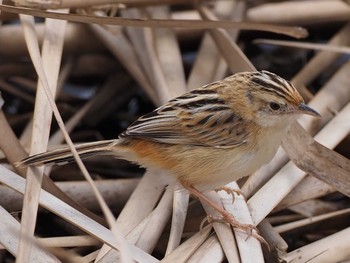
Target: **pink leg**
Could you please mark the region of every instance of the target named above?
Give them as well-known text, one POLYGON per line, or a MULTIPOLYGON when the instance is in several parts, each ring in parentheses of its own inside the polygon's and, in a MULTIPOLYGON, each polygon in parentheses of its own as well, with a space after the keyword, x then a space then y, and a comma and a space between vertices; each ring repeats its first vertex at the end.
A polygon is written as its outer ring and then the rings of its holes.
POLYGON ((201 192, 192 186, 184 186, 190 193, 199 199, 203 201, 213 208, 219 212, 222 216, 220 219, 209 216, 209 220, 210 222, 217 221, 227 223, 229 223, 232 227, 240 229, 247 232, 250 236, 252 236, 269 247, 264 238, 259 235, 257 229, 254 225, 250 224, 243 224, 236 220, 233 215, 228 212, 222 208, 220 207, 201 192))

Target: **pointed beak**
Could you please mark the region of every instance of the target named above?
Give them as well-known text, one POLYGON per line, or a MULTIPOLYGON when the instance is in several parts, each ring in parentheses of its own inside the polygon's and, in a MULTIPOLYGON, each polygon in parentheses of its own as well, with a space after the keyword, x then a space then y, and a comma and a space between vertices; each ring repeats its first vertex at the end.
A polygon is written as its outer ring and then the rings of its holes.
POLYGON ((303 103, 301 103, 298 108, 298 109, 300 112, 301 113, 311 115, 317 117, 321 117, 321 115, 316 111, 307 105, 303 103))

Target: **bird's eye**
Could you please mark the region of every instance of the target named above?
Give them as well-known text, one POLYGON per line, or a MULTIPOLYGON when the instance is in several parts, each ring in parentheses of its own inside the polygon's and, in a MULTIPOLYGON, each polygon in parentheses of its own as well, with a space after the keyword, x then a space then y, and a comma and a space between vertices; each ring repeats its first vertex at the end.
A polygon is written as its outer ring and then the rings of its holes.
POLYGON ((272 101, 269 105, 271 109, 275 111, 279 110, 281 106, 277 103, 273 102, 272 101))

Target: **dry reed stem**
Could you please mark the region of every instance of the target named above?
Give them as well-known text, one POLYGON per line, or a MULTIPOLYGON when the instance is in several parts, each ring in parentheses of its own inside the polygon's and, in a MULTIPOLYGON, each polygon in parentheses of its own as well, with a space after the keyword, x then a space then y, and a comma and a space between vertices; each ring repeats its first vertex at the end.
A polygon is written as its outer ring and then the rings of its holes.
MULTIPOLYGON (((224 2, 218 2, 217 7, 217 17, 221 20, 224 18, 234 21, 244 21, 245 14, 246 10, 246 2, 242 1, 238 1, 228 2, 222 1, 224 2)), ((213 80, 217 80, 221 79, 225 77, 229 69, 225 59, 226 58, 220 57, 213 75, 213 80)), ((230 38, 235 44, 237 41, 239 36, 240 30, 226 30, 230 38)), ((216 14, 214 11, 214 15, 216 14)))
MULTIPOLYGON (((114 223, 114 217, 96 187, 92 179, 81 160, 64 126, 62 118, 59 113, 52 94, 49 89, 49 85, 40 56, 39 47, 33 28, 33 21, 32 24, 24 24, 27 25, 25 32, 27 33, 26 38, 31 58, 40 80, 43 87, 43 89, 52 109, 58 124, 63 133, 66 140, 72 152, 75 159, 85 178, 90 184, 103 211, 112 230, 120 244, 121 254, 122 259, 126 262, 131 262, 131 255, 128 244, 124 242, 124 238, 116 227, 113 227, 114 223)), ((25 260, 24 254, 25 255, 30 253, 30 245, 22 246, 20 241, 19 252, 19 260, 25 260)), ((28 220, 24 220, 23 222, 28 222, 28 225, 33 225, 29 219, 36 215, 36 209, 34 210, 27 210, 28 216, 28 220)), ((24 207, 26 207, 26 201, 30 204, 29 200, 25 198, 24 201, 24 207)), ((22 224, 21 231, 27 227, 22 224)), ((32 185, 39 185, 33 180, 34 184, 32 185)), ((36 197, 38 197, 38 191, 36 191, 36 197)), ((34 208, 37 208, 34 201, 34 208)))
POLYGON ((71 74, 74 67, 74 59, 71 57, 69 57, 61 66, 60 73, 57 80, 57 87, 55 96, 57 96, 62 90, 64 86, 64 85, 67 81, 70 74, 71 74))
POLYGON ((191 28, 196 29, 233 28, 244 30, 258 30, 272 32, 291 36, 297 38, 302 38, 306 37, 308 33, 305 29, 298 27, 293 27, 283 26, 244 22, 224 21, 214 21, 192 20, 177 20, 155 19, 156 20, 148 19, 129 19, 118 17, 98 17, 89 15, 67 14, 61 14, 56 12, 52 12, 4 5, 0 5, 0 10, 7 12, 29 15, 40 17, 76 22, 87 23, 111 25, 116 25, 128 27, 132 27, 173 28, 191 28))
POLYGON ((45 246, 46 247, 73 247, 90 246, 94 246, 99 245, 102 243, 89 235, 82 235, 80 236, 68 236, 58 237, 42 238, 38 238, 39 243, 45 246))
MULTIPOLYGON (((64 50, 66 54, 74 54, 95 52, 99 52, 104 51, 103 45, 101 43, 98 39, 92 39, 91 33, 86 25, 81 24, 77 23, 68 23, 67 26, 64 39, 64 50)), ((0 28, 0 55, 6 58, 17 57, 28 55, 22 27, 17 24, 9 24, 7 25, 2 25, 0 28)), ((44 35, 44 23, 37 23, 35 29, 36 27, 37 36, 40 44, 42 42, 44 35)))
POLYGON ((350 15, 350 8, 347 4, 340 0, 325 0, 319 1, 308 0, 300 2, 301 1, 281 2, 264 4, 250 9, 247 13, 247 20, 250 21, 265 23, 290 24, 305 24, 326 22, 333 21, 347 21, 350 15))
MULTIPOLYGON (((18 249, 19 243, 19 237, 20 227, 21 227, 19 222, 3 208, 0 205, 0 242, 6 249, 9 252, 15 257, 16 257, 18 249)), ((60 261, 52 255, 35 246, 34 245, 30 257, 27 258, 27 262, 58 263, 60 261)), ((33 242, 28 240, 25 241, 33 242)))
POLYGON ((15 77, 11 77, 9 80, 14 83, 17 84, 21 85, 23 88, 28 90, 29 91, 35 92, 37 87, 37 82, 28 78, 19 76, 13 76, 15 77))
POLYGON ((326 195, 335 191, 333 187, 326 183, 312 176, 308 176, 302 180, 278 205, 274 210, 275 211, 283 210, 291 206, 302 202, 311 199, 317 198, 326 195))
MULTIPOLYGON (((115 2, 115 0, 67 0, 47 1, 47 2, 39 0, 15 0, 14 2, 19 5, 22 6, 34 7, 38 8, 47 9, 73 8, 83 7, 100 6, 112 6, 120 4, 115 2)), ((123 6, 147 6, 154 5, 175 4, 187 4, 189 0, 145 0, 147 1, 141 0, 124 0, 119 3, 123 6)))
POLYGON ((350 208, 323 214, 314 216, 307 218, 280 225, 275 227, 275 230, 279 232, 280 233, 287 233, 285 232, 296 230, 316 223, 321 222, 328 219, 332 219, 336 220, 336 217, 344 215, 348 215, 350 212, 350 208))
POLYGON ((31 143, 32 132, 33 118, 32 113, 30 117, 30 119, 26 124, 26 125, 20 136, 19 140, 21 144, 26 152, 29 152, 30 143, 31 143))
MULTIPOLYGON (((96 97, 88 102, 73 115, 65 124, 68 132, 70 133, 79 123, 91 109, 96 101, 96 97)), ((50 138, 49 143, 49 145, 56 145, 62 143, 64 139, 64 136, 61 130, 57 130, 50 138)))
POLYGON ((199 232, 193 235, 185 241, 179 246, 171 253, 163 258, 163 259, 159 261, 162 263, 171 263, 175 262, 180 263, 185 263, 195 252, 207 239, 211 232, 212 228, 212 226, 206 226, 199 232))
MULTIPOLYGON (((163 192, 165 186, 169 184, 169 178, 163 175, 160 171, 148 169, 148 170, 141 179, 135 190, 130 197, 128 201, 119 215, 117 219, 117 226, 122 230, 124 234, 131 232, 142 220, 148 216, 153 209, 160 197, 163 192)), ((104 245, 101 249, 96 261, 103 263, 104 262, 110 262, 106 259, 110 258, 113 260, 117 255, 116 251, 112 250, 109 246, 104 245)))
POLYGON ((287 262, 300 263, 309 262, 316 263, 339 262, 343 262, 349 258, 350 254, 349 246, 350 238, 350 228, 347 228, 334 234, 297 249, 289 253, 285 256, 281 258, 287 262))
MULTIPOLYGON (((186 91, 186 83, 184 70, 181 55, 179 44, 176 37, 174 29, 163 29, 159 28, 153 30, 154 38, 154 42, 157 58, 162 69, 163 74, 168 87, 171 93, 169 96, 171 98, 178 96, 186 91)), ((170 15, 168 7, 162 6, 164 7, 157 7, 149 8, 148 10, 150 13, 152 18, 159 19, 168 19, 170 15)))
POLYGON ((53 9, 68 8, 87 7, 97 5, 115 4, 115 1, 111 0, 71 0, 67 1, 63 0, 50 1, 30 0, 14 0, 15 4, 19 6, 32 7, 34 7, 44 9, 53 9))
POLYGON ((217 60, 221 55, 219 51, 216 47, 215 43, 211 36, 207 32, 203 38, 202 42, 195 61, 190 74, 187 81, 187 90, 191 90, 215 81, 214 77, 211 73, 216 69, 217 64, 217 60))
MULTIPOLYGON (((254 71, 255 69, 251 63, 246 57, 242 51, 235 42, 233 42, 228 34, 225 30, 221 29, 212 29, 210 31, 211 35, 222 55, 225 59, 231 72, 234 73, 242 71, 254 71)), ((200 6, 199 11, 202 17, 207 20, 210 19, 216 19, 213 13, 208 9, 200 6)))
MULTIPOLYGON (((13 164, 21 160, 27 156, 27 154, 19 142, 11 128, 7 120, 2 111, 0 111, 0 121, 1 125, 0 134, 1 138, 6 138, 6 140, 0 140, 0 148, 4 153, 9 162, 13 164)), ((53 194, 66 202, 75 208, 89 216, 99 222, 103 222, 100 218, 88 211, 87 209, 75 202, 66 195, 52 182, 50 178, 45 176, 43 180, 42 188, 53 194)), ((19 204, 21 207, 23 203, 16 203, 16 199, 12 199, 13 195, 7 195, 3 192, 1 193, 6 195, 1 199, 3 202, 6 201, 6 197, 8 198, 11 205, 17 206, 16 210, 20 210, 19 204)), ((15 167, 16 172, 23 177, 25 177, 27 169, 19 167, 15 167)), ((23 200, 18 195, 17 199, 23 200)), ((1 205, 6 205, 5 203, 1 205)))
MULTIPOLYGON (((313 217, 321 214, 333 212, 342 207, 329 201, 325 201, 318 199, 310 199, 299 204, 295 205, 289 207, 290 211, 291 211, 297 214, 294 216, 313 217)), ((289 220, 282 223, 286 223, 294 220, 289 220)), ((293 221, 300 220, 300 218, 297 218, 293 221)))
MULTIPOLYGON (((109 102, 113 99, 114 103, 118 105, 118 99, 123 97, 123 90, 126 84, 130 83, 124 76, 116 75, 112 75, 108 80, 104 86, 99 90, 97 94, 82 107, 68 120, 67 120, 65 125, 68 132, 70 132, 80 123, 81 119, 86 118, 91 123, 95 122, 93 120, 97 118, 103 118, 106 110, 106 105, 111 104, 107 102, 109 102), (93 114, 97 112, 99 114, 93 114)), ((50 138, 49 145, 61 144, 64 139, 63 134, 61 130, 57 130, 50 138)))
MULTIPOLYGON (((180 94, 181 92, 179 89, 181 88, 183 93, 185 90, 185 86, 181 87, 177 87, 177 90, 172 89, 171 94, 165 79, 163 71, 161 69, 160 61, 158 60, 158 56, 149 36, 151 32, 147 29, 128 29, 128 33, 131 38, 132 43, 134 44, 138 55, 144 70, 156 89, 159 97, 159 103, 163 103, 173 97, 180 94), (142 46, 146 46, 149 52, 144 52, 142 46)), ((113 258, 116 253, 111 251, 110 255, 106 255, 108 250, 109 249, 105 248, 101 250, 98 258, 104 256, 105 262, 107 257, 113 258)), ((128 12, 124 12, 124 15, 135 17, 141 16, 140 12, 136 10, 129 10, 128 12)), ((118 219, 118 223, 120 218, 124 218, 121 214, 118 219)), ((156 237, 152 240, 156 241, 158 239, 156 237)), ((153 40, 157 43, 157 39, 153 40)), ((137 208, 138 212, 141 208, 137 208)), ((133 214, 129 214, 128 218, 129 217, 133 214)), ((143 192, 140 194, 144 196, 143 192)), ((175 48, 173 45, 173 50, 175 48)), ((125 229, 125 226, 122 227, 125 229)))
MULTIPOLYGON (((1 127, 0 132, 0 137, 2 138, 6 138, 6 140, 4 139, 0 140, 0 147, 5 156, 10 163, 14 163, 28 156, 27 155, 27 154, 23 148, 20 143, 8 122, 5 115, 4 116, 4 112, 0 108, 0 123, 1 127)), ((24 177, 26 173, 26 169, 18 167, 15 167, 15 169, 20 175, 24 177)), ((0 98, 2 102, 2 98, 0 97, 0 98)))
POLYGON ((165 192, 157 207, 153 210, 150 218, 142 233, 140 235, 135 245, 144 251, 151 253, 156 245, 171 215, 172 209, 173 191, 173 187, 168 187, 165 192))
MULTIPOLYGON (((237 248, 237 244, 234 237, 233 231, 230 225, 219 222, 213 222, 212 224, 218 239, 220 243, 226 257, 229 262, 240 262, 239 252, 237 248)), ((219 196, 216 192, 212 191, 205 194, 208 198, 221 208, 223 208, 222 202, 219 196)), ((218 212, 205 202, 201 202, 203 207, 207 214, 215 217, 219 217, 221 216, 218 212)), ((231 201, 232 203, 232 198, 231 201)))
MULTIPOLYGON (((254 262, 258 263, 260 262, 264 263, 264 259, 262 251, 262 244, 258 240, 253 237, 246 236, 248 234, 243 232, 239 229, 233 229, 235 235, 239 253, 242 263, 247 262, 254 262)), ((232 196, 224 191, 221 191, 218 193, 225 209, 226 210, 235 216, 235 217, 240 223, 247 224, 254 224, 249 210, 246 201, 242 195, 236 195, 234 200, 232 200, 232 196)), ((234 190, 241 191, 236 182, 233 182, 225 186, 234 190)))
MULTIPOLYGON (((48 83, 47 91, 44 91, 44 80, 40 80, 38 84, 34 114, 32 137, 30 152, 31 155, 45 151, 47 148, 49 133, 49 129, 52 117, 52 112, 46 96, 46 92, 56 93, 56 87, 60 64, 63 45, 63 37, 65 28, 67 21, 57 21, 48 19, 46 22, 46 28, 43 45, 42 58, 41 58, 35 33, 33 17, 20 15, 20 19, 24 29, 26 41, 31 58, 41 65, 45 71, 47 85, 48 83)), ((31 242, 25 239, 25 235, 33 236, 36 223, 39 195, 42 183, 43 174, 44 168, 31 168, 27 170, 26 181, 26 190, 24 196, 21 223, 21 238, 19 243, 17 259, 18 262, 26 262, 30 256, 31 250, 31 242)), ((67 10, 62 12, 69 12, 67 10)))
MULTIPOLYGON (((154 35, 152 30, 148 28, 126 28, 127 33, 133 45, 142 67, 158 96, 158 103, 162 104, 173 98, 177 95, 173 94, 171 90, 170 90, 166 81, 165 76, 156 53, 154 39, 154 35)), ((130 17, 135 19, 139 19, 149 14, 143 12, 137 9, 130 9, 123 12, 123 17, 130 17)))
MULTIPOLYGON (((158 204, 165 185, 169 183, 167 179, 161 179, 158 174, 151 175, 148 171, 144 178, 129 201, 118 221, 118 226, 124 230, 124 225, 128 231, 125 232, 128 241, 132 243, 138 242, 150 252, 159 238, 159 233, 153 233, 151 229, 147 227, 153 219, 161 217, 162 223, 160 228, 165 224, 168 219, 165 215, 161 216, 163 204, 160 204, 164 201, 164 209, 168 214, 171 205, 171 201, 165 201, 166 196, 163 196, 162 201, 158 204), (155 234, 152 238, 148 233, 155 234), (157 203, 158 207, 154 209, 157 203), (160 178, 160 182, 156 180, 160 178)), ((166 46, 170 44, 177 45, 173 37, 174 35, 168 29, 164 30, 155 29, 151 34, 149 30, 141 30, 141 40, 144 39, 148 49, 147 53, 151 52, 150 54, 144 55, 145 59, 153 68, 148 73, 147 78, 152 79, 152 83, 156 83, 159 87, 157 93, 161 92, 162 100, 167 100, 167 97, 171 97, 169 89, 172 85, 169 79, 181 72, 181 64, 177 62, 175 72, 167 71, 166 66, 169 62, 162 59, 167 51, 166 46), (167 43, 170 34, 172 37, 171 41, 167 43), (162 35, 162 31, 167 33, 162 35), (162 83, 167 83, 163 87, 162 83)), ((180 210, 178 211, 174 204, 174 213, 179 211, 182 218, 176 223, 177 227, 172 229, 176 234, 173 243, 169 242, 167 246, 171 247, 170 251, 165 258, 164 262, 207 262, 205 257, 210 257, 215 262, 223 259, 224 254, 218 240, 213 236, 209 238, 195 235, 195 240, 190 239, 194 247, 185 242, 176 248, 180 240, 183 225, 186 206, 188 199, 185 198, 180 204, 180 210), (204 255, 203 251, 207 252, 204 255)), ((324 119, 310 122, 306 121, 306 126, 315 131, 322 127, 329 119, 333 117, 333 108, 330 110, 325 107, 334 103, 334 109, 339 110, 346 103, 348 103, 348 89, 343 88, 347 86, 347 81, 339 76, 336 82, 334 78, 329 84, 334 88, 340 86, 339 92, 342 88, 344 93, 333 92, 335 91, 329 87, 328 93, 323 92, 322 99, 332 96, 330 103, 324 106, 324 101, 320 100, 319 104, 314 104, 325 110, 322 114, 326 116, 324 119), (339 97, 339 104, 337 101, 339 97)), ((221 47, 221 54, 232 55, 226 50, 232 50, 232 47, 237 49, 231 42, 230 37, 225 31, 223 34, 217 33, 215 44, 207 48, 212 48, 216 44, 221 47)), ((279 235, 274 231, 269 223, 263 220, 261 224, 262 226, 262 232, 266 230, 277 247, 283 251, 286 251, 286 245, 279 235)), ((218 59, 216 64, 209 60, 208 64, 212 63, 216 66, 204 75, 214 80, 221 77, 224 73, 227 67, 222 59, 218 59)), ((87 262, 103 256, 103 251, 108 251, 107 246, 104 246, 101 252, 96 251, 84 257, 79 256, 75 258, 83 262, 87 262)), ((115 262, 120 260, 119 254, 112 249, 113 253, 109 253, 98 262, 115 262)), ((327 63, 322 63, 313 68, 323 68, 331 63, 336 57, 327 57, 327 63)), ((307 192, 302 198, 295 198, 292 202, 298 202, 303 199, 307 199, 315 195, 315 189, 312 194, 307 192)), ((313 78, 318 75, 320 71, 314 75, 305 73, 308 78, 304 78, 304 85, 313 78)), ((227 237, 227 232, 223 235, 220 234, 221 242, 228 240, 226 247, 232 245, 227 237)), ((134 53, 143 51, 140 46, 128 46, 134 53)), ((244 54, 237 59, 244 67, 250 63, 244 60, 244 54)), ((158 98, 159 95, 153 90, 153 94, 157 94, 151 99, 158 104, 162 103, 158 98)), ((177 87, 184 87, 184 81, 183 76, 179 78, 179 85, 173 84, 177 87)), ((230 261, 234 260, 227 248, 224 248, 230 261)), ((148 8, 149 14, 151 17, 157 8, 148 8)), ((194 82, 200 81, 200 75, 194 75, 194 82)), ((323 184, 318 189, 328 190, 327 185, 323 184)), ((85 113, 80 112, 74 118, 81 118, 85 113)), ((340 36, 340 32, 346 32, 344 27, 344 30, 339 32, 330 42, 338 36, 340 36)), ((312 212, 311 210, 307 211, 300 211, 304 214, 312 212)), ((344 41, 347 42, 346 34, 343 33, 344 41)), ((286 218, 283 220, 296 220, 296 218, 286 218)), ((137 58, 137 65, 140 69, 141 65, 137 58)), ((307 95, 311 98, 310 93, 304 90, 307 95)), ((332 156, 335 155, 329 151, 326 151, 332 156)), ((113 40, 108 43, 113 46, 113 40)), ((321 52, 318 54, 326 54, 326 52, 321 52)), ((345 66, 343 71, 345 79, 345 66)), ((320 94, 327 88, 324 87, 320 94)), ((289 208, 291 203, 286 204, 289 208)), ((149 84, 151 90, 153 85, 149 84)), ((324 169, 329 172, 328 167, 324 169)), ((268 202, 269 198, 263 201, 268 202)), ((174 46, 170 50, 174 51, 174 46)), ((233 63, 234 62, 230 62, 232 68, 233 63)), ((244 248, 240 248, 240 253, 244 248)), ((313 183, 310 180, 308 184, 313 183)), ((302 130, 298 133, 302 134, 302 130)), ((149 258, 152 262, 153 258, 149 258)))
MULTIPOLYGON (((120 209, 126 202, 135 188, 139 180, 137 179, 116 179, 114 180, 102 180, 96 181, 96 186, 104 198, 111 209, 120 209)), ((65 193, 69 197, 80 205, 74 208, 79 209, 82 207, 91 211, 100 211, 101 209, 94 196, 88 183, 84 181, 71 181, 67 182, 57 182, 55 185, 65 193)), ((4 186, 0 186, 0 205, 8 211, 13 212, 20 211, 22 207, 23 196, 4 186)), ((70 205, 69 202, 55 193, 53 194, 70 205)), ((90 217, 94 219, 90 214, 86 214, 90 217)), ((42 188, 46 190, 44 184, 42 188)), ((80 212, 85 212, 84 210, 80 212)))
MULTIPOLYGON (((271 224, 271 228, 273 223, 273 225, 276 225, 283 224, 298 220, 303 219, 306 217, 300 214, 289 214, 285 215, 281 214, 283 215, 269 216, 268 218, 264 219, 267 222, 271 224)), ((273 228, 275 232, 276 232, 275 228, 273 228)))
MULTIPOLYGON (((176 37, 174 29, 160 29, 153 29, 155 49, 168 89, 172 92, 168 96, 171 98, 186 92, 186 83, 184 71, 179 44, 176 37)), ((169 205, 173 206, 173 215, 171 223, 171 227, 166 254, 168 254, 176 248, 180 244, 186 216, 189 198, 189 194, 185 192, 174 191, 174 189, 170 189, 173 191, 173 203, 169 205)), ((148 9, 152 17, 158 19, 168 19, 170 15, 169 9, 166 7, 154 7, 148 9)))
MULTIPOLYGON (((115 249, 120 250, 121 246, 126 245, 120 242, 111 231, 90 218, 71 207, 64 202, 45 191, 41 189, 40 193, 40 197, 39 201, 40 205, 71 223, 87 233, 93 236, 102 242, 107 244, 115 249)), ((0 167, 0 181, 4 184, 18 192, 24 194, 25 190, 25 180, 21 177, 1 166, 0 167)), ((132 245, 128 243, 128 248, 131 252, 131 256, 136 260, 142 260, 142 262, 158 262, 155 258, 132 245)))
POLYGON ((328 44, 322 44, 306 42, 301 43, 296 41, 285 41, 281 40, 265 39, 257 39, 252 43, 259 44, 265 44, 281 46, 288 47, 304 49, 308 49, 312 50, 323 51, 333 52, 337 53, 350 54, 350 48, 345 46, 341 46, 328 44))
POLYGON ((288 246, 287 242, 283 239, 271 224, 266 218, 260 222, 258 227, 261 234, 265 239, 271 248, 279 253, 286 253, 288 246))
POLYGON ((189 192, 184 189, 180 186, 176 185, 174 188, 173 207, 173 211, 171 221, 171 227, 166 251, 164 256, 168 255, 176 249, 180 245, 182 237, 184 227, 189 203, 189 192))
MULTIPOLYGON (((146 227, 149 223, 154 214, 152 210, 135 228, 133 228, 126 236, 127 240, 131 243, 134 244, 136 243, 143 232, 145 231, 146 227)), ((103 258, 102 262, 106 262, 113 261, 115 257, 116 258, 119 258, 119 256, 118 252, 114 251, 113 252, 108 254, 103 258)))
MULTIPOLYGON (((220 243, 215 235, 211 235, 193 254, 186 262, 189 263, 204 263, 208 262, 215 263, 220 263, 224 261, 225 260, 225 256, 224 252, 220 243)), ((238 263, 241 261, 235 261, 238 263)))
MULTIPOLYGON (((291 81, 297 88, 301 86, 307 85, 326 70, 334 61, 340 57, 340 54, 330 52, 326 52, 322 51, 317 53, 293 78, 291 81)), ((337 45, 348 46, 350 43, 350 23, 347 23, 344 27, 337 32, 328 42, 329 45, 337 45)))
POLYGON ((95 251, 94 251, 87 255, 86 255, 83 257, 82 258, 80 262, 85 263, 85 262, 88 263, 93 262, 96 258, 99 252, 99 250, 95 251))
POLYGON ((10 94, 14 95, 16 97, 23 99, 23 100, 32 104, 34 104, 35 100, 34 100, 33 96, 29 95, 23 91, 22 91, 18 89, 13 85, 7 82, 3 79, 0 79, 0 89, 9 93, 10 94))
POLYGON ((139 84, 145 91, 154 103, 159 104, 158 96, 155 92, 149 80, 146 76, 141 66, 134 49, 131 48, 131 44, 128 39, 123 35, 121 27, 93 25, 89 25, 95 33, 107 47, 126 68, 129 72, 139 84))
MULTIPOLYGON (((224 59, 220 54, 211 36, 206 32, 202 40, 189 76, 187 82, 187 90, 191 90, 198 87, 202 86, 217 80, 221 79, 225 76, 227 69, 227 65, 224 59)), ((217 2, 214 7, 214 11, 218 17, 225 17, 229 14, 233 13, 232 18, 236 20, 241 20, 244 12, 244 5, 238 5, 233 2, 217 2)), ((238 34, 238 30, 233 30, 230 35, 232 40, 236 40, 238 34)))
MULTIPOLYGON (((227 65, 225 59, 221 55, 214 41, 209 33, 205 33, 199 49, 197 53, 197 56, 193 66, 192 66, 190 75, 189 75, 187 83, 187 90, 191 90, 193 89, 223 78, 225 76, 227 69, 227 65)), ((244 2, 217 2, 214 9, 219 17, 226 15, 227 17, 227 13, 233 13, 232 18, 234 20, 241 20, 243 17, 245 9, 245 5, 244 2)), ((238 34, 239 30, 231 30, 229 34, 232 40, 236 41, 238 34)))
POLYGON ((347 136, 350 130, 350 123, 349 119, 350 109, 350 104, 348 104, 330 123, 315 136, 315 140, 307 140, 309 136, 302 128, 300 125, 293 125, 289 131, 290 136, 287 137, 282 144, 292 161, 300 168, 311 175, 326 182, 345 195, 350 196, 350 183, 348 179, 350 175, 350 160, 332 150, 331 150, 347 136), (296 147, 294 143, 301 141, 301 137, 305 141, 302 147, 296 147), (335 137, 330 138, 329 134, 335 137), (317 142, 317 141, 323 142, 321 144, 317 142), (299 157, 303 155, 303 159, 299 157))

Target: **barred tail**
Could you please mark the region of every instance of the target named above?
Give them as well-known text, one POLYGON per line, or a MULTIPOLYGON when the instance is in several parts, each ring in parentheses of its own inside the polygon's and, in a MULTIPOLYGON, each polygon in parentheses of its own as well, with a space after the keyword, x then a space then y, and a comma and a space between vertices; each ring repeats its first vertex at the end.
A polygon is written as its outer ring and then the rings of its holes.
MULTIPOLYGON (((38 165, 51 164, 49 163, 56 164, 63 164, 75 161, 73 155, 68 147, 63 148, 57 149, 55 150, 37 154, 26 158, 16 163, 15 165, 20 167, 33 165, 37 166, 38 165)), ((112 154, 112 148, 117 144, 119 140, 107 140, 101 141, 87 143, 79 144, 75 146, 77 151, 81 158, 84 158, 97 155, 105 155, 112 154)))

